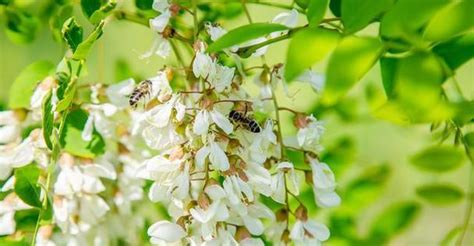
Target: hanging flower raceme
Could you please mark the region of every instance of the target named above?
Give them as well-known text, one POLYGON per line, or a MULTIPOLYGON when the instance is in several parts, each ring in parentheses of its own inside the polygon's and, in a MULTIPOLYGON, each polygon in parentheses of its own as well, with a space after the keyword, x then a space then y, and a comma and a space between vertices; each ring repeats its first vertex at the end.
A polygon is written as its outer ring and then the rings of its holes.
MULTIPOLYGON (((291 105, 278 97, 290 97, 291 90, 284 78, 285 64, 279 63, 247 67, 248 63, 239 57, 240 49, 288 34, 288 30, 272 32, 262 37, 229 47, 218 53, 208 51, 209 44, 219 39, 228 32, 219 24, 206 22, 198 12, 204 6, 180 6, 177 1, 155 0, 152 7, 158 14, 148 21, 152 31, 158 35, 153 47, 145 56, 156 54, 166 58, 173 51, 184 48, 190 53, 182 56, 176 52, 177 63, 170 63, 153 75, 137 82, 132 78, 109 84, 92 83, 84 84, 72 72, 83 65, 83 61, 63 61, 57 72, 72 79, 65 84, 53 75, 39 81, 26 108, 0 112, 0 179, 6 196, 0 202, 0 235, 16 235, 15 214, 32 206, 23 202, 16 186, 18 169, 35 167, 34 175, 28 177, 38 184, 38 198, 41 204, 33 203, 43 217, 45 211, 51 211, 52 218, 40 218, 36 233, 36 245, 87 245, 92 243, 106 245, 122 242, 132 245, 144 244, 141 235, 146 231, 152 244, 165 245, 264 245, 263 237, 277 244, 293 242, 304 245, 318 245, 329 238, 329 231, 324 225, 309 218, 306 204, 300 198, 301 193, 313 190, 316 205, 324 208, 337 206, 340 202, 334 175, 329 165, 319 160, 324 124, 311 115, 291 109, 291 105), (288 134, 280 113, 283 109, 294 115, 295 134, 288 134), (186 25, 188 13, 197 21, 191 30, 186 25), (302 154, 304 160, 294 159, 289 150, 302 154), (252 92, 252 79, 260 91, 252 92), (65 85, 74 86, 74 90, 64 89, 65 85), (175 46, 174 40, 182 43, 175 46)), ((306 83, 319 93, 324 87, 324 76, 307 69, 297 80, 306 83)), ((294 28, 298 22, 298 11, 292 10, 277 15, 271 22, 294 28)), ((252 56, 263 56, 269 46, 263 46, 253 52, 252 56)))

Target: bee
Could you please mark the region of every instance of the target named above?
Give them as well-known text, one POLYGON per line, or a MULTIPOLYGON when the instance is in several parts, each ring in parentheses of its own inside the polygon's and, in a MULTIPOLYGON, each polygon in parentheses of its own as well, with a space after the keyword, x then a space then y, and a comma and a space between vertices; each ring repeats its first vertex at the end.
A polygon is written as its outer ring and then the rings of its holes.
POLYGON ((152 82, 149 80, 144 80, 137 85, 132 92, 129 99, 129 104, 134 108, 136 108, 139 101, 141 99, 150 94, 152 89, 152 82))
POLYGON ((254 133, 258 133, 261 131, 261 127, 259 125, 256 121, 249 117, 245 116, 245 114, 240 113, 234 110, 231 110, 229 114, 229 116, 230 120, 234 122, 239 123, 245 128, 250 131, 254 133))

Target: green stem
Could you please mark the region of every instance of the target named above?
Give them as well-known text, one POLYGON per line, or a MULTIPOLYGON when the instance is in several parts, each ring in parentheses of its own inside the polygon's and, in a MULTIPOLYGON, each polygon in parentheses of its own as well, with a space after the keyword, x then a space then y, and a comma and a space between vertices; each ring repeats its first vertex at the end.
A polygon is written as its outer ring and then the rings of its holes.
POLYGON ((198 20, 197 11, 197 0, 192 0, 193 15, 192 13, 193 18, 194 30, 193 29, 194 37, 194 41, 196 41, 198 37, 199 24, 198 20))
POLYGON ((253 23, 251 16, 246 4, 246 0, 241 0, 241 3, 247 18, 249 22, 249 23, 253 23))
POLYGON ((143 16, 139 15, 135 13, 131 13, 123 11, 117 11, 113 13, 118 20, 126 20, 139 24, 149 27, 149 19, 143 16))

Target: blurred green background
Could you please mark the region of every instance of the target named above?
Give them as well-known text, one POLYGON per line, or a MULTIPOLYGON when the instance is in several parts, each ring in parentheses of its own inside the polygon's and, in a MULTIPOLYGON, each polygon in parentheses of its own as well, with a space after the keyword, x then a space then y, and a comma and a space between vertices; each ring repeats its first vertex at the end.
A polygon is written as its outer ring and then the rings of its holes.
MULTIPOLYGON (((408 159, 424 148, 434 144, 433 137, 427 124, 422 125, 400 126, 374 118, 371 112, 376 103, 384 98, 379 65, 377 63, 366 76, 350 92, 337 106, 324 112, 313 112, 324 120, 327 128, 322 144, 329 150, 333 150, 327 158, 329 165, 335 170, 343 205, 346 197, 343 192, 358 177, 375 173, 372 179, 376 187, 373 191, 356 193, 352 195, 366 204, 354 212, 354 226, 345 226, 359 235, 365 235, 369 232, 371 225, 387 207, 407 201, 414 201, 420 205, 419 213, 414 222, 391 239, 390 245, 434 245, 440 242, 449 231, 462 223, 465 211, 465 198, 455 203, 440 207, 431 205, 416 195, 416 187, 428 183, 444 182, 456 185, 466 191, 468 185, 469 169, 467 157, 460 168, 445 174, 434 174, 418 172, 408 159), (367 92, 376 95, 377 100, 367 100, 367 92)), ((81 79, 81 83, 117 83, 117 74, 127 66, 137 75, 141 77, 153 76, 165 64, 170 63, 156 56, 142 60, 138 57, 151 47, 156 34, 144 26, 124 21, 114 20, 107 24, 102 37, 94 47, 87 64, 87 75, 81 79)), ((66 49, 60 44, 54 41, 51 32, 43 26, 36 34, 34 41, 29 44, 20 45, 12 43, 6 36, 5 32, 0 32, 0 103, 5 106, 8 99, 8 91, 15 78, 24 67, 37 60, 48 60, 57 64, 63 56, 66 49)), ((301 83, 294 83, 290 85, 290 99, 285 99, 280 89, 280 97, 284 105, 301 111, 312 112, 319 97, 308 86, 301 83)), ((470 60, 457 71, 456 76, 467 99, 474 100, 474 60, 470 60)), ((250 4, 249 9, 255 22, 266 22, 284 10, 272 7, 250 4)), ((285 61, 287 41, 270 46, 266 58, 269 65, 285 61)), ((318 209, 317 217, 329 219, 331 215, 345 215, 347 208, 318 209)), ((247 22, 243 14, 236 19, 220 22, 227 30, 247 22)), ((285 123, 283 127, 286 134, 294 133, 291 114, 285 114, 285 123)), ((360 35, 376 36, 379 24, 371 24, 360 33, 360 35)), ((258 92, 250 77, 245 85, 253 94, 258 92)), ((315 70, 323 72, 326 62, 314 66, 315 70)), ((88 30, 93 28, 84 18, 80 23, 88 30)), ((333 244, 341 243, 335 237, 330 240, 333 244)), ((80 10, 75 8, 76 16, 81 16, 80 10)), ((260 61, 252 57, 250 63, 260 61)), ((300 24, 304 22, 305 17, 301 16, 300 24)), ((0 15, 3 26, 5 19, 0 15)), ((342 226, 336 230, 343 230, 342 226)), ((277 1, 284 3, 288 1, 277 1)))

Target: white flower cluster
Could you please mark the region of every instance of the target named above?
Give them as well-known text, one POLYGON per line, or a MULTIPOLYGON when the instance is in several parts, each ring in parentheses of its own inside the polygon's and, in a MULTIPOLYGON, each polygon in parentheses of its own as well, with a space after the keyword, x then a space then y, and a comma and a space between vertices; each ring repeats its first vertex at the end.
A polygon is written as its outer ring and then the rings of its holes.
MULTIPOLYGON (((129 97, 138 88, 133 78, 108 86, 97 84, 90 87, 91 93, 90 101, 78 106, 89 114, 80 135, 81 141, 92 142, 97 134, 106 140, 105 153, 90 158, 70 151, 62 151, 54 169, 52 189, 48 195, 43 188, 40 197, 51 196, 53 215, 52 222, 39 227, 36 245, 83 245, 90 244, 105 245, 120 240, 133 244, 144 224, 151 224, 147 229, 152 244, 231 245, 264 245, 261 235, 277 244, 285 244, 291 241, 304 245, 318 245, 329 238, 329 231, 326 226, 309 218, 307 208, 299 198, 300 191, 308 188, 313 189, 316 203, 321 207, 334 207, 340 204, 334 175, 328 165, 319 161, 320 142, 324 129, 323 124, 312 116, 294 111, 296 136, 282 136, 277 100, 274 91, 285 84, 282 74, 284 66, 277 64, 271 68, 265 64, 253 80, 261 87, 258 96, 251 96, 242 85, 247 78, 236 52, 240 47, 232 47, 224 52, 237 60, 237 67, 224 66, 217 55, 206 53, 206 42, 199 40, 194 43, 194 53, 191 66, 183 77, 188 83, 187 90, 171 87, 170 82, 183 71, 166 68, 147 80, 150 86, 139 99, 145 105, 134 110, 129 105, 129 97), (144 194, 147 190, 150 201, 164 205, 171 219, 150 222, 150 212, 138 208, 145 207, 144 194), (305 167, 298 166, 285 155, 288 149, 301 152, 305 157, 305 167), (281 205, 274 212, 263 201, 262 196, 281 205), (252 116, 257 112, 265 117, 258 120, 252 116), (300 204, 295 208, 289 205, 293 200, 300 204)), ((56 106, 57 81, 49 76, 39 84, 33 95, 29 109, 0 112, 0 180, 4 180, 1 192, 7 194, 0 203, 0 235, 15 235, 15 211, 32 209, 15 194, 13 170, 33 163, 41 170, 38 182, 42 187, 47 181, 50 156, 40 127, 25 135, 25 131, 43 119, 41 105, 50 90, 53 95, 53 110, 56 106)), ((171 50, 169 40, 171 31, 168 23, 180 8, 165 1, 155 1, 152 7, 161 14, 149 21, 152 29, 160 34, 154 48, 146 56, 155 53, 166 58, 171 50)), ((298 79, 309 84, 317 91, 322 90, 324 77, 308 70, 298 79)), ((298 13, 294 10, 277 16, 272 21, 291 27, 296 26, 298 13)), ((218 25, 209 23, 204 25, 211 40, 216 40, 227 32, 218 25)), ((241 46, 250 46, 286 33, 278 32, 267 37, 252 41, 241 46)), ((252 55, 262 56, 267 50, 263 46, 252 55)))

